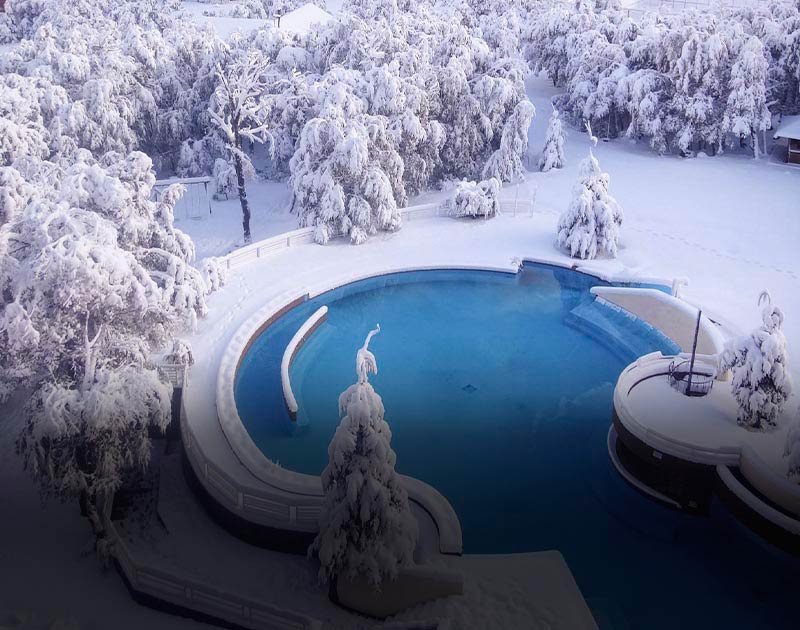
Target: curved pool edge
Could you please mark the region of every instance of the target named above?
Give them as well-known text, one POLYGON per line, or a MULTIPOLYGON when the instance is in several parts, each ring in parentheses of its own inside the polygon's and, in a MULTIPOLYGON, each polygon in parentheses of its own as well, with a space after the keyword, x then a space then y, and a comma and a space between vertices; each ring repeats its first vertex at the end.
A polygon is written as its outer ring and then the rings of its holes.
POLYGON ((296 355, 302 346, 327 319, 328 306, 322 306, 309 317, 291 339, 283 354, 281 362, 281 381, 284 401, 291 420, 296 421, 299 407, 292 388, 289 374, 291 366, 296 355))
MULTIPOLYGON (((629 403, 631 395, 638 385, 653 378, 666 377, 673 358, 655 352, 640 358, 622 371, 615 388, 613 399, 613 421, 609 434, 614 431, 620 441, 636 460, 640 475, 653 476, 664 486, 658 489, 647 486, 647 482, 629 470, 623 472, 609 449, 609 454, 619 473, 627 479, 626 473, 636 480, 633 484, 646 486, 656 499, 673 503, 680 509, 703 512, 706 508, 703 503, 712 493, 721 497, 744 524, 768 541, 793 554, 800 554, 800 487, 782 476, 766 462, 753 446, 735 437, 738 433, 721 434, 715 447, 691 442, 649 427, 644 419, 637 418, 629 403)), ((692 399, 702 405, 705 398, 692 399)), ((726 389, 721 396, 733 396, 726 389)), ((725 386, 721 381, 716 387, 725 386)))
MULTIPOLYGON (((218 365, 216 385, 217 422, 233 455, 246 472, 255 477, 241 487, 228 475, 227 483, 213 480, 210 475, 199 474, 198 478, 215 498, 222 497, 224 506, 238 516, 254 523, 289 531, 315 532, 321 508, 322 489, 319 477, 286 469, 268 459, 253 442, 238 415, 235 402, 234 387, 237 370, 243 356, 256 337, 281 315, 306 300, 349 283, 384 275, 425 270, 456 270, 483 271, 517 274, 526 262, 576 271, 606 282, 658 284, 668 290, 671 283, 662 279, 605 272, 602 268, 554 258, 518 257, 509 259, 509 264, 464 264, 460 261, 447 264, 393 266, 384 264, 374 265, 372 269, 358 273, 350 271, 326 278, 301 290, 294 288, 278 294, 258 309, 238 327, 226 346, 218 365)), ((461 553, 463 545, 459 520, 449 501, 434 488, 419 480, 409 478, 409 498, 435 519, 439 540, 439 548, 442 553, 461 553)), ((196 470, 207 471, 211 459, 192 464, 196 470)), ((191 434, 190 422, 186 421, 186 431, 191 434)))

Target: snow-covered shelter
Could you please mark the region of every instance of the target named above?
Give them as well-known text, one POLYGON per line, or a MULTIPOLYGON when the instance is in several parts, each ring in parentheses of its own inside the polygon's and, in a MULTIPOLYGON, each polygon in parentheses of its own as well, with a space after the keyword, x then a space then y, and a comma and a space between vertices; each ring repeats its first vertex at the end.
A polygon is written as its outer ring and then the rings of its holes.
POLYGON ((788 143, 786 162, 794 164, 800 164, 800 115, 795 116, 783 116, 781 121, 774 134, 774 139, 786 139, 788 143))
POLYGON ((304 34, 310 31, 313 25, 318 24, 324 24, 331 20, 333 16, 322 8, 311 3, 308 3, 300 7, 281 16, 274 16, 276 24, 280 29, 299 34, 304 34))

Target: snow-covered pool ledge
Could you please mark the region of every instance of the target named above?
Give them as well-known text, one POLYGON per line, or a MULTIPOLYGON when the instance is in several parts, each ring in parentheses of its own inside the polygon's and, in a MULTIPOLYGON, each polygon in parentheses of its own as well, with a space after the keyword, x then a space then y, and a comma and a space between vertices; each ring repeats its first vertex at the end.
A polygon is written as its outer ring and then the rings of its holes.
MULTIPOLYGON (((800 487, 785 478, 786 464, 782 457, 786 427, 765 433, 747 431, 736 423, 737 407, 728 384, 717 381, 705 397, 688 397, 673 389, 668 382, 668 371, 673 358, 656 352, 640 358, 625 369, 619 378, 614 393, 615 428, 624 436, 623 444, 636 462, 635 468, 647 478, 656 478, 670 495, 657 499, 691 509, 701 508, 702 497, 723 489, 749 511, 764 526, 752 526, 777 544, 800 549, 800 487)), ((653 494, 653 488, 641 488, 642 480, 628 480, 648 494, 653 494)), ((617 468, 621 468, 613 448, 609 444, 609 452, 617 468)), ((622 467, 621 474, 626 478, 631 472, 622 467)))
POLYGON ((281 363, 281 378, 284 400, 289 414, 292 421, 296 421, 299 408, 291 386, 290 375, 289 376, 290 368, 294 358, 302 345, 313 333, 316 329, 326 321, 328 309, 327 306, 323 306, 315 311, 291 339, 284 352, 281 363))
MULTIPOLYGON (((252 440, 238 415, 234 391, 238 366, 252 343, 268 326, 293 307, 310 298, 349 283, 386 274, 433 269, 484 270, 516 274, 526 262, 544 264, 578 271, 607 282, 623 283, 632 282, 671 286, 673 281, 657 278, 622 275, 613 261, 596 261, 583 265, 554 251, 551 256, 510 254, 508 243, 464 243, 462 247, 403 250, 402 257, 377 255, 382 249, 396 247, 396 243, 373 241, 367 247, 342 250, 334 245, 323 247, 292 237, 295 233, 273 237, 247 263, 235 252, 236 263, 229 266, 237 279, 221 291, 236 291, 231 285, 248 287, 256 276, 258 291, 242 289, 235 293, 238 312, 212 313, 214 333, 212 342, 203 344, 203 360, 194 365, 184 393, 185 411, 182 424, 187 454, 198 479, 210 495, 236 516, 254 524, 290 532, 315 533, 322 505, 321 478, 288 470, 267 458, 252 440), (217 430, 208 422, 209 391, 215 391, 214 402, 217 430), (294 270, 298 259, 303 259, 303 272, 294 270), (239 323, 231 337, 228 332, 238 319, 239 323), (214 385, 208 380, 215 371, 214 385), (259 274, 253 267, 262 267, 259 274)), ((448 500, 435 489, 422 481, 404 477, 411 501, 430 515, 437 529, 439 552, 459 554, 462 550, 462 535, 459 520, 448 500)), ((460 223, 422 215, 419 223, 438 223, 440 228, 460 223)), ((504 229, 516 227, 512 218, 504 229)))

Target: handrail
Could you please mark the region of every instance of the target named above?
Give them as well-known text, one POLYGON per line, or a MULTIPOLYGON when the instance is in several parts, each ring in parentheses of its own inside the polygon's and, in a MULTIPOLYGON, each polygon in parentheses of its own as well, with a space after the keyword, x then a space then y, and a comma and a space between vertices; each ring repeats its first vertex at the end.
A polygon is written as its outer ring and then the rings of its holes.
POLYGON ((294 335, 287 346, 282 357, 281 366, 281 379, 284 398, 291 420, 296 422, 298 410, 298 405, 292 389, 289 375, 289 371, 294 358, 302 345, 313 333, 316 329, 324 323, 327 318, 328 306, 323 306, 314 313, 309 318, 294 335))
POLYGON ((121 572, 132 590, 171 604, 209 616, 227 623, 231 623, 254 630, 321 630, 321 622, 306 615, 234 594, 136 559, 124 538, 110 519, 106 517, 104 525, 108 536, 112 543, 113 555, 121 572))

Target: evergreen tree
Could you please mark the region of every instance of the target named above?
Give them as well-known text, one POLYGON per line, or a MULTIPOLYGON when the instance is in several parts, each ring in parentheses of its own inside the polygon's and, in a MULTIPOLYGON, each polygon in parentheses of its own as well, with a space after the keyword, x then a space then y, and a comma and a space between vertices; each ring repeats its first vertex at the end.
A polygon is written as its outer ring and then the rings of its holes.
POLYGON ((546 132, 545 143, 539 161, 539 170, 546 172, 554 168, 562 168, 565 163, 564 147, 565 139, 565 134, 558 110, 553 108, 546 132))
MULTIPOLYGON (((623 215, 621 207, 609 193, 610 176, 602 171, 590 147, 589 155, 581 163, 579 170, 579 179, 573 190, 570 206, 561 216, 558 223, 557 246, 567 249, 572 258, 593 259, 600 253, 613 257, 617 254, 620 227, 622 223, 623 215)), ((587 128, 593 147, 598 139, 591 134, 591 128, 587 123, 587 128)))
POLYGON ((342 393, 339 399, 340 413, 343 417, 328 448, 329 462, 321 476, 325 498, 319 533, 309 549, 309 555, 317 556, 320 562, 320 576, 324 579, 364 577, 377 588, 385 578, 394 579, 400 567, 412 564, 417 535, 417 525, 409 506, 406 490, 394 469, 396 457, 391 447, 391 431, 385 420, 382 400, 367 380, 369 373, 377 373, 376 359, 368 347, 371 338, 381 330, 379 326, 369 333, 356 358, 357 382, 342 393))
POLYGON ((722 366, 724 370, 731 369, 733 374, 731 388, 739 406, 738 421, 740 425, 759 430, 775 425, 777 416, 791 393, 791 380, 787 367, 786 339, 782 331, 784 316, 782 310, 773 304, 769 292, 763 291, 758 302, 762 306, 762 325, 746 336, 731 343, 723 354, 722 366))

